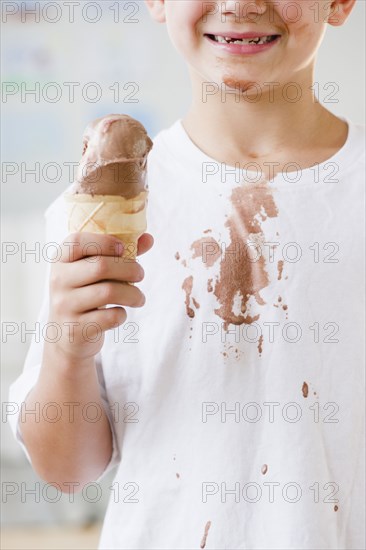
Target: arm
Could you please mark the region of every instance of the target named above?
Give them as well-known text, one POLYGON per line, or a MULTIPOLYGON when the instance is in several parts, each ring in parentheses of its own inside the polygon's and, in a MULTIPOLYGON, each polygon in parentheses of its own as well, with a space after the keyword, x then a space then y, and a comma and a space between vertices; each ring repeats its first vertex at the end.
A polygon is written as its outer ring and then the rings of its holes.
MULTIPOLYGON (((125 262, 121 256, 120 243, 110 236, 82 233, 69 237, 68 243, 73 242, 73 258, 69 258, 69 250, 64 247, 61 262, 52 266, 50 289, 50 304, 49 321, 61 327, 61 338, 55 343, 45 342, 42 365, 37 383, 26 398, 25 407, 29 411, 39 407, 41 415, 21 413, 20 428, 23 440, 31 458, 34 469, 47 482, 57 483, 64 492, 70 492, 70 483, 79 483, 75 490, 82 490, 83 485, 98 478, 110 461, 112 453, 112 432, 100 393, 95 361, 95 357, 103 345, 105 331, 117 327, 125 322, 127 315, 123 306, 141 307, 146 299, 138 288, 125 282, 141 282, 144 272, 137 262, 125 262), (84 245, 89 242, 98 243, 101 254, 92 258, 83 256, 83 251, 91 248, 84 245), (87 323, 89 328, 86 339, 83 329, 87 323), (84 407, 91 403, 96 403, 89 410, 84 407), (70 331, 64 328, 73 326, 71 338, 70 331), (104 308, 108 304, 117 304, 111 308, 104 308), (95 335, 91 331, 94 324, 96 328, 95 335), (94 422, 90 421, 98 414, 98 419, 94 422), (54 407, 45 405, 52 403, 58 404, 54 407), (58 415, 59 421, 51 422, 58 415), (118 242, 118 257, 115 248, 118 242)), ((144 234, 139 241, 139 254, 146 251, 152 247, 152 237, 144 234)))
POLYGON ((109 463, 112 453, 112 435, 110 425, 101 400, 96 370, 93 358, 77 365, 54 350, 45 348, 43 363, 38 382, 26 399, 25 408, 30 411, 35 410, 37 404, 42 414, 21 414, 20 427, 23 439, 32 460, 33 467, 44 481, 57 483, 64 492, 68 492, 68 483, 78 483, 76 491, 81 490, 83 485, 98 478, 109 463), (88 410, 84 406, 93 402, 98 406, 90 408, 89 418, 93 419, 98 413, 97 422, 88 421, 88 410), (57 403, 57 407, 45 406, 51 403, 57 403), (56 416, 60 418, 57 422, 51 422, 56 416))

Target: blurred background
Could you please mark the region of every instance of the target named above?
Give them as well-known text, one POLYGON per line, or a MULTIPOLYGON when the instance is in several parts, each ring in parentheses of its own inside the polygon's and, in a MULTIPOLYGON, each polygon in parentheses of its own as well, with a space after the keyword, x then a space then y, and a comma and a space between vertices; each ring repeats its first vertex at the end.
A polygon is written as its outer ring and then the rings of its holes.
MULTIPOLYGON (((182 117, 189 105, 190 87, 184 63, 169 42, 164 26, 150 20, 143 1, 110 1, 80 2, 2 2, 2 101, 1 105, 2 161, 1 212, 2 246, 2 320, 1 395, 4 407, 7 401, 9 385, 21 371, 31 337, 26 331, 34 327, 42 298, 48 251, 45 247, 44 210, 73 180, 72 163, 78 164, 82 149, 81 138, 84 127, 91 119, 110 113, 126 113, 140 120, 152 136, 182 117)), ((96 548, 101 523, 110 493, 113 474, 101 483, 101 495, 75 495, 73 503, 68 495, 43 494, 44 484, 33 472, 20 448, 14 440, 4 415, 1 426, 2 502, 2 549, 96 548)), ((318 98, 332 111, 358 123, 364 123, 365 0, 358 0, 355 9, 345 27, 328 29, 318 62, 315 81, 318 98)))

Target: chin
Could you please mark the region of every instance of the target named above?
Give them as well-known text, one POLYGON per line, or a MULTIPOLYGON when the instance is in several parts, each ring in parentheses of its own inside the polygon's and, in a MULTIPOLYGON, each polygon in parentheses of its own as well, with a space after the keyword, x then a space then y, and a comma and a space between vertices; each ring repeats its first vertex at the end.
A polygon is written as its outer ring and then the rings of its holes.
POLYGON ((253 95, 257 95, 260 88, 260 84, 252 79, 245 79, 237 77, 229 76, 223 76, 222 83, 226 86, 231 89, 236 89, 238 92, 245 93, 249 92, 251 90, 253 91, 253 95))

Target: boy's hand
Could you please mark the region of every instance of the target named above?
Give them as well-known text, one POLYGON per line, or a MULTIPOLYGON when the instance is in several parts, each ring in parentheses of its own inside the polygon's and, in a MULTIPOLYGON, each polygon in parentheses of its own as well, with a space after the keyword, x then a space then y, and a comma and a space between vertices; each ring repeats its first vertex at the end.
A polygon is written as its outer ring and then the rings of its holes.
MULTIPOLYGON (((138 288, 127 283, 141 282, 145 272, 137 262, 122 258, 123 244, 113 236, 88 233, 74 233, 63 241, 61 259, 52 265, 50 284, 50 304, 49 323, 56 323, 61 338, 53 344, 47 343, 47 347, 51 346, 51 353, 61 354, 66 360, 72 363, 89 362, 100 350, 103 344, 105 331, 117 327, 125 322, 127 315, 123 306, 140 307, 145 304, 145 297, 138 288), (114 304, 121 307, 104 308, 108 304, 114 304)), ((153 237, 145 233, 138 241, 138 255, 145 253, 153 246, 153 237)))

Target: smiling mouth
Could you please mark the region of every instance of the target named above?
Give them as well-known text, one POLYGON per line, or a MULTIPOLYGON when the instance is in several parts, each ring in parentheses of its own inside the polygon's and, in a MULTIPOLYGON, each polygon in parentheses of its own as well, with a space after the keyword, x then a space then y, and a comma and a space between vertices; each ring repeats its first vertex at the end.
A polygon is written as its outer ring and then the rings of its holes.
POLYGON ((206 34, 205 36, 209 38, 210 40, 218 43, 227 44, 255 45, 260 45, 269 43, 274 41, 281 36, 277 34, 275 35, 271 35, 254 37, 246 38, 235 38, 224 36, 218 35, 206 34))

